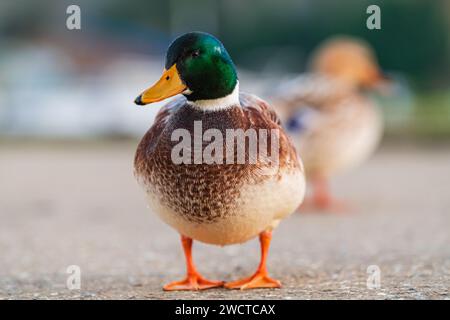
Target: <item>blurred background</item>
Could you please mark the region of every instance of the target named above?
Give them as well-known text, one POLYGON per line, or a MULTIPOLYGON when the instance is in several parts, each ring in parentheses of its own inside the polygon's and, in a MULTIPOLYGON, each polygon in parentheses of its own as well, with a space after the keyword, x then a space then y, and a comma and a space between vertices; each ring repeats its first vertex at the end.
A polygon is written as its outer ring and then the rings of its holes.
MULTIPOLYGON (((0 299, 113 298, 272 298, 355 298, 396 299, 449 298, 450 276, 450 200, 448 196, 450 179, 450 0, 398 0, 260 0, 256 1, 228 0, 69 0, 0 0, 0 299), (349 35, 363 39, 372 45, 382 68, 395 82, 391 95, 372 94, 384 111, 386 130, 381 148, 366 164, 331 182, 336 195, 350 201, 355 207, 355 214, 333 215, 293 214, 287 222, 281 224, 274 237, 269 261, 272 276, 282 280, 285 289, 244 292, 213 290, 203 294, 161 293, 162 283, 177 279, 183 272, 183 258, 177 234, 148 211, 144 195, 133 178, 133 156, 139 139, 150 126, 161 104, 138 108, 133 102, 137 95, 161 76, 166 48, 176 36, 191 30, 208 31, 221 39, 238 67, 241 89, 270 99, 270 91, 280 83, 306 70, 310 53, 323 41, 335 35, 349 35), (82 290, 70 291, 65 287, 68 265, 79 265, 82 271, 82 290), (373 3, 381 7, 381 30, 367 30, 367 7, 373 3), (367 290, 367 267, 371 265, 379 266, 382 272, 382 285, 380 290, 367 290), (66 9, 71 3, 81 7, 81 30, 68 30, 66 9)), ((248 275, 259 262, 257 241, 244 244, 221 249, 196 243, 195 260, 207 277, 229 280, 248 275)))
POLYGON ((350 35, 364 39, 372 45, 382 67, 396 82, 395 93, 388 97, 376 97, 384 107, 387 124, 387 137, 449 139, 450 133, 450 1, 441 0, 433 1, 410 0, 378 1, 349 0, 344 2, 320 0, 279 0, 274 6, 273 1, 203 0, 186 1, 180 0, 124 1, 112 0, 86 1, 51 1, 3 0, 0 4, 0 134, 3 138, 57 138, 128 137, 139 136, 152 122, 152 117, 159 107, 137 108, 132 102, 136 95, 158 78, 163 67, 165 50, 173 38, 186 31, 201 30, 212 33, 222 40, 239 68, 242 88, 267 98, 268 90, 279 82, 305 70, 309 54, 322 41, 334 35, 350 35), (381 6, 381 30, 367 30, 366 25, 366 9, 371 3, 381 6), (72 3, 81 7, 81 30, 67 30, 66 25, 66 9, 72 3))

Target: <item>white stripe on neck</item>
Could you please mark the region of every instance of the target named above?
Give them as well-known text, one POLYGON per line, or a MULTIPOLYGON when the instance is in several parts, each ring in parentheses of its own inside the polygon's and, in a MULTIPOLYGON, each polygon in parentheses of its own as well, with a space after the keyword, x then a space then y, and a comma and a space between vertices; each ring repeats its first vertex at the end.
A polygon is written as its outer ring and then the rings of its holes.
POLYGON ((216 111, 225 109, 234 106, 239 105, 239 81, 237 81, 236 85, 232 92, 228 95, 224 97, 215 99, 209 99, 192 101, 188 101, 188 104, 200 110, 205 111, 216 111))

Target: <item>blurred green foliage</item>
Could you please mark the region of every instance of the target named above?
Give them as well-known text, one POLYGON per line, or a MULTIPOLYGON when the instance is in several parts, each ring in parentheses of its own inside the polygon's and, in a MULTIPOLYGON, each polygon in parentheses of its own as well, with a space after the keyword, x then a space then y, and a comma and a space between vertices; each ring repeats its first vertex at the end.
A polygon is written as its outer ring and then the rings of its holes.
POLYGON ((337 34, 353 35, 365 39, 373 46, 384 69, 397 71, 407 74, 414 84, 423 89, 448 88, 450 83, 450 0, 444 0, 349 0, 343 1, 321 0, 310 1, 304 0, 252 0, 248 1, 232 0, 171 0, 145 1, 131 0, 126 2, 110 1, 103 14, 113 19, 132 20, 168 33, 180 33, 196 29, 200 29, 218 34, 232 54, 237 63, 256 70, 279 57, 277 63, 286 70, 296 72, 304 70, 308 55, 321 41, 337 34), (366 28, 367 8, 370 4, 378 4, 381 9, 381 30, 370 30, 366 28), (217 20, 217 25, 209 23, 211 16, 217 20), (177 15, 177 9, 183 12, 177 15))
POLYGON ((450 92, 445 92, 420 94, 416 97, 413 120, 411 124, 410 132, 417 136, 425 136, 435 138, 450 138, 450 92))
POLYGON ((352 35, 365 39, 373 46, 383 68, 404 73, 419 89, 446 89, 450 87, 450 0, 347 0, 343 1, 327 0, 193 0, 189 1, 183 0, 98 0, 94 2, 87 0, 65 0, 56 2, 49 0, 34 2, 23 0, 4 0, 0 14, 0 42, 3 35, 32 35, 40 30, 47 33, 61 31, 58 25, 64 26, 65 8, 72 3, 79 4, 82 10, 85 36, 93 33, 110 38, 139 37, 141 42, 150 43, 165 39, 164 47, 177 34, 195 30, 201 30, 214 33, 221 38, 238 64, 257 71, 269 64, 273 64, 285 71, 298 72, 304 70, 308 56, 319 43, 329 37, 339 34, 352 35), (375 3, 381 7, 381 30, 370 30, 366 29, 367 7, 375 3))
POLYGON ((68 35, 65 25, 65 9, 70 4, 79 4, 82 10, 83 28, 77 35, 71 34, 71 39, 93 43, 101 41, 114 43, 113 48, 125 49, 130 52, 153 53, 161 57, 170 41, 177 35, 191 30, 201 30, 213 33, 221 38, 238 66, 252 70, 262 75, 266 72, 283 74, 303 72, 307 66, 309 54, 324 40, 335 35, 350 35, 364 39, 372 45, 383 69, 401 76, 410 92, 399 98, 385 101, 387 117, 393 112, 388 105, 403 105, 402 112, 408 119, 403 127, 398 121, 392 128, 414 134, 450 137, 450 0, 293 0, 149 0, 96 0, 64 0, 60 1, 44 0, 33 2, 26 0, 3 0, 0 4, 0 47, 15 40, 52 35, 68 35), (377 4, 381 9, 381 30, 370 30, 366 28, 367 6, 377 4))

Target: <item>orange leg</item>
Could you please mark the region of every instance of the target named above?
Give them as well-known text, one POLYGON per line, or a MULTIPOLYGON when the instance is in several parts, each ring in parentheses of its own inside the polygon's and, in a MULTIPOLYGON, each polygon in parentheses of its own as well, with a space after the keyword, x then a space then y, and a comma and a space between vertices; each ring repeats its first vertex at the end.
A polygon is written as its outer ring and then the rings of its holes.
POLYGON ((238 289, 245 290, 243 289, 262 288, 281 288, 281 283, 277 280, 270 278, 267 271, 266 264, 267 257, 272 235, 272 231, 264 231, 259 236, 261 247, 261 260, 257 270, 254 274, 250 277, 235 281, 226 283, 224 286, 229 289, 238 289))
POLYGON ((330 191, 329 185, 327 180, 323 178, 316 178, 313 180, 314 188, 313 199, 313 203, 319 208, 324 209, 330 206, 333 202, 333 198, 330 191))
POLYGON ((167 291, 188 290, 201 290, 213 288, 218 287, 222 287, 224 283, 223 281, 211 281, 204 278, 198 273, 194 265, 192 257, 192 246, 193 240, 190 238, 181 235, 181 240, 185 256, 186 257, 187 275, 185 279, 180 281, 176 281, 168 284, 162 288, 167 291))
POLYGON ((313 188, 313 193, 311 198, 305 199, 301 209, 309 209, 330 210, 338 212, 344 212, 350 210, 348 204, 343 201, 334 198, 331 194, 327 179, 320 177, 313 177, 311 181, 313 188))

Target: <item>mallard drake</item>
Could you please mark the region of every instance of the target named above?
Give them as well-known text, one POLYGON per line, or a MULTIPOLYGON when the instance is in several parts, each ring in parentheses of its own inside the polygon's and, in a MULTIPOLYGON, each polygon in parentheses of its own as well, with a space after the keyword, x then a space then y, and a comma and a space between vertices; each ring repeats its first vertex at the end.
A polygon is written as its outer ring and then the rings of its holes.
POLYGON ((272 231, 282 219, 294 212, 304 197, 305 183, 302 165, 294 147, 285 133, 276 114, 267 103, 255 96, 239 92, 239 82, 233 62, 222 43, 212 35, 200 32, 191 32, 178 37, 168 48, 163 75, 158 82, 136 98, 135 104, 143 105, 162 100, 178 94, 182 94, 164 106, 157 115, 155 121, 138 146, 135 157, 135 175, 147 194, 150 208, 165 222, 179 232, 186 260, 187 275, 184 280, 173 282, 164 286, 164 290, 197 290, 223 286, 230 289, 269 288, 280 287, 280 282, 269 277, 266 266, 266 262, 272 231), (192 257, 193 240, 220 246, 241 243, 259 235, 262 255, 259 267, 251 277, 227 283, 208 280, 201 276, 195 268, 192 257), (243 145, 231 148, 231 162, 220 161, 229 146, 220 136, 227 136, 231 130, 246 132, 255 129, 258 144, 263 140, 265 130, 278 132, 277 137, 270 135, 268 146, 278 145, 276 153, 277 161, 272 162, 261 156, 253 157, 251 150, 245 150, 246 161, 239 163, 237 149, 248 146, 245 141, 243 145), (221 159, 213 161, 201 157, 212 146, 206 143, 212 140, 211 133, 215 135, 214 142, 219 141, 215 155, 221 159), (181 136, 188 140, 188 146, 182 153, 179 148, 181 136), (182 163, 175 159, 181 152, 183 157, 182 163), (196 143, 201 135, 210 137, 196 143), (191 149, 191 137, 194 141, 191 149))
POLYGON ((389 87, 389 82, 381 71, 370 47, 361 41, 345 37, 339 37, 326 41, 313 55, 310 72, 281 84, 272 101, 280 115, 304 162, 307 179, 313 188, 313 196, 305 201, 305 205, 320 209, 344 211, 348 206, 332 197, 327 183, 330 178, 343 171, 352 168, 366 160, 376 148, 382 135, 383 129, 382 117, 378 107, 365 93, 376 88, 386 92, 389 87))

